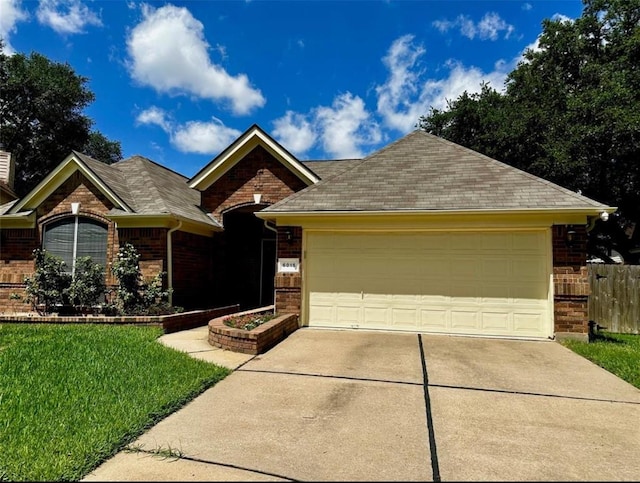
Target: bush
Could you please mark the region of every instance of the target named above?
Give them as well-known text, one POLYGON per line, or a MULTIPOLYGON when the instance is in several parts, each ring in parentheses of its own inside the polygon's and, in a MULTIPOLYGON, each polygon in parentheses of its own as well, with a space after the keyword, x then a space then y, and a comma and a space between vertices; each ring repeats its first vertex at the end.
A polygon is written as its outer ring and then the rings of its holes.
POLYGON ((167 272, 159 272, 150 282, 144 282, 139 265, 139 254, 133 245, 127 243, 120 248, 116 261, 112 264, 112 272, 117 279, 116 298, 114 305, 117 312, 124 315, 165 315, 181 311, 181 309, 170 305, 168 301, 171 289, 163 289, 163 279, 167 272))
POLYGON ((32 276, 25 277, 27 301, 31 303, 34 309, 41 314, 46 314, 50 312, 51 307, 58 305, 62 305, 67 303, 67 293, 71 283, 71 275, 65 271, 65 263, 61 258, 50 253, 43 249, 35 249, 33 253, 35 261, 35 270, 32 276))
POLYGON ((105 276, 105 271, 103 266, 92 261, 91 257, 85 256, 76 259, 73 279, 68 290, 70 302, 76 307, 91 307, 99 303, 104 296, 106 291, 105 276))

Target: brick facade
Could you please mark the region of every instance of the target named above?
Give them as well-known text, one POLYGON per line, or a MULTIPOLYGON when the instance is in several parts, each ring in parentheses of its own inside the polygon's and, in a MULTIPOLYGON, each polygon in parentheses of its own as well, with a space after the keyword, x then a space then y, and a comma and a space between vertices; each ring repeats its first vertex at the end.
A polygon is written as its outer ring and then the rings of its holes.
POLYGON ((587 233, 585 225, 575 225, 571 226, 555 225, 552 229, 554 301, 554 331, 557 338, 569 337, 584 339, 588 338, 588 298, 590 293, 586 262, 586 254, 587 233), (573 240, 568 244, 567 233, 570 229, 573 233, 573 240))
POLYGON ((300 261, 300 273, 276 273, 275 282, 275 304, 277 312, 286 313, 295 313, 300 314, 301 306, 302 272, 304 268, 302 249, 302 227, 278 227, 277 258, 298 258, 300 261), (287 231, 291 231, 291 239, 288 240, 287 231))
POLYGON ((202 206, 204 210, 212 214, 218 221, 222 223, 222 214, 226 211, 243 205, 254 204, 254 192, 262 195, 261 204, 270 205, 306 187, 306 184, 295 175, 261 146, 256 146, 245 158, 230 169, 224 176, 202 192, 202 206))

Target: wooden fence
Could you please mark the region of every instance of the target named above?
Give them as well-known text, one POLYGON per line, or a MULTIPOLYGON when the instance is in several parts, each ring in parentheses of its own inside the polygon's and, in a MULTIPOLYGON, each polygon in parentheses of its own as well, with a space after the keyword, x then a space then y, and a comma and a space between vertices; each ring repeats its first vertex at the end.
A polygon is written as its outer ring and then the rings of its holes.
POLYGON ((588 274, 591 293, 589 298, 588 309, 589 320, 593 320, 608 331, 617 333, 640 334, 640 266, 632 265, 588 264, 588 274))

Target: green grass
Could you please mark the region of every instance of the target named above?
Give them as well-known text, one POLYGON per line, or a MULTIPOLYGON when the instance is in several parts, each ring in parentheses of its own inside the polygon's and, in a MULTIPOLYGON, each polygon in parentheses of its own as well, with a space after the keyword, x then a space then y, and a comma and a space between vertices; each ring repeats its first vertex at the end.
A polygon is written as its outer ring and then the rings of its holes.
POLYGON ((640 389, 640 335, 618 334, 602 332, 596 336, 594 341, 590 343, 568 340, 564 341, 563 345, 640 389))
POLYGON ((163 333, 157 328, 126 326, 1 324, 0 329, 0 480, 21 481, 52 481, 79 480, 103 461, 116 453, 156 423, 226 376, 230 370, 196 359, 164 346, 155 340, 163 333))

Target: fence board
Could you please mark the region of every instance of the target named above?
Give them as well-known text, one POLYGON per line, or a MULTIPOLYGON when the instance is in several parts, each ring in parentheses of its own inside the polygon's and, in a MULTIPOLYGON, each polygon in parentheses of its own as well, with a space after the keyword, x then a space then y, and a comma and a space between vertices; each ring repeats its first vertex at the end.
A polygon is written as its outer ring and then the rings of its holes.
POLYGON ((632 265, 588 264, 588 274, 591 293, 589 298, 588 309, 589 319, 594 321, 601 326, 606 327, 608 331, 617 333, 640 334, 640 266, 632 265))

